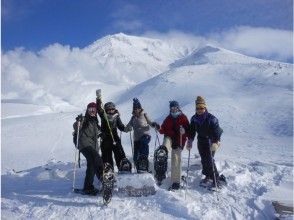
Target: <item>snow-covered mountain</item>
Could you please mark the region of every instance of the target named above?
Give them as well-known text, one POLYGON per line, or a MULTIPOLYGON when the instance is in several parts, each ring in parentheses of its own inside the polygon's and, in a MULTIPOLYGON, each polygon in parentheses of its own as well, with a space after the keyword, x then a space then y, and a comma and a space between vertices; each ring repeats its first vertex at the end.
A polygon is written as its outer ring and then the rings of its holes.
POLYGON ((27 103, 48 105, 54 110, 59 110, 64 109, 66 105, 71 106, 79 106, 84 105, 91 100, 92 90, 98 87, 110 91, 105 94, 106 98, 111 98, 113 93, 117 93, 146 80, 168 69, 170 64, 188 54, 192 47, 173 45, 164 41, 155 39, 116 34, 102 38, 85 48, 73 48, 57 44, 51 45, 36 53, 19 49, 2 53, 2 89, 1 93, 2 99, 17 99, 22 102, 27 103))
MULTIPOLYGON (((289 64, 253 58, 217 47, 211 44, 203 45, 194 50, 192 46, 179 48, 159 40, 117 34, 105 37, 82 49, 65 47, 58 45, 51 46, 36 54, 25 51, 12 51, 2 54, 2 162, 2 215, 5 219, 52 218, 75 219, 107 218, 118 219, 148 219, 152 218, 171 219, 270 219, 275 217, 271 201, 276 200, 294 204, 288 194, 293 194, 293 65, 289 64), (73 194, 69 191, 72 184, 74 149, 71 136, 72 126, 75 116, 83 110, 87 102, 94 100, 96 88, 102 88, 103 101, 114 100, 125 124, 131 118, 132 98, 138 97, 143 107, 150 117, 161 123, 168 113, 169 100, 178 100, 184 113, 190 118, 195 112, 195 98, 200 95, 205 97, 209 111, 217 116, 224 131, 220 150, 216 153, 216 162, 218 169, 228 178, 228 186, 219 194, 208 193, 197 185, 201 176, 198 154, 195 142, 192 151, 191 169, 186 200, 184 189, 177 192, 167 192, 170 178, 167 178, 154 196, 137 198, 128 198, 115 195, 109 207, 104 207, 99 198, 89 198, 73 194)), ((132 153, 129 135, 122 133, 122 140, 127 156, 131 157, 132 153)), ((82 186, 86 164, 82 163, 77 175, 77 184, 82 186)), ((187 167, 187 151, 183 150, 183 172, 187 167)), ((150 157, 154 149, 155 132, 152 132, 152 140, 150 144, 150 157)))

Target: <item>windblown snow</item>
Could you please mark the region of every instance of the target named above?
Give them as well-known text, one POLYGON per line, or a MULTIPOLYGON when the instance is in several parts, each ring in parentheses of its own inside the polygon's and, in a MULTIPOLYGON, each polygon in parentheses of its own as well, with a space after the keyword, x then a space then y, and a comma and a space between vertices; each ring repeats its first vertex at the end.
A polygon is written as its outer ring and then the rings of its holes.
MULTIPOLYGON (((279 201, 293 207, 293 65, 250 57, 208 44, 194 49, 195 45, 178 47, 162 40, 117 34, 105 37, 82 49, 54 44, 36 53, 20 49, 2 53, 2 90, 1 137, 2 141, 1 174, 1 210, 3 219, 191 219, 274 219, 275 213, 271 201, 279 201), (178 100, 183 111, 190 118, 195 112, 195 98, 199 95, 205 96, 209 112, 217 116, 224 131, 220 149, 216 154, 216 164, 220 172, 227 177, 228 184, 220 193, 212 193, 198 186, 201 176, 201 167, 196 144, 193 145, 190 170, 187 187, 175 192, 166 191, 170 185, 170 178, 165 179, 161 187, 156 186, 156 195, 144 197, 130 197, 115 192, 112 201, 108 206, 104 206, 101 197, 90 197, 72 193, 74 159, 75 149, 72 142, 72 125, 77 114, 83 113, 88 102, 95 100, 95 90, 101 88, 104 102, 112 100, 116 103, 124 124, 131 120, 132 98, 137 97, 148 115, 160 124, 169 112, 168 105, 170 100, 178 100)), ((81 168, 77 170, 76 186, 82 187, 86 168, 85 161, 82 156, 81 168)), ((132 154, 129 134, 122 133, 122 142, 127 155, 131 160, 132 154)), ((184 150, 182 156, 182 175, 186 175, 189 154, 184 150)), ((150 161, 152 162, 156 136, 153 130, 150 145, 150 161)), ((137 180, 133 178, 134 184, 141 184, 145 179, 138 174, 137 180)), ((101 185, 95 180, 96 188, 101 185)), ((291 215, 283 217, 291 219, 291 215)))

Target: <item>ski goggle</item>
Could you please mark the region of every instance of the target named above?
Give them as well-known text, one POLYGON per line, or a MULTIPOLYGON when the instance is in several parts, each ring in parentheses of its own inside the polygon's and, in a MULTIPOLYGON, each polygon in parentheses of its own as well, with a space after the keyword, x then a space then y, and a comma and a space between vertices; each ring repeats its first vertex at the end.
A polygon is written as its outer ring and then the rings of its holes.
POLYGON ((199 110, 204 110, 206 108, 202 107, 200 107, 195 109, 198 111, 199 110))
POLYGON ((95 107, 91 107, 87 109, 89 113, 96 113, 96 108, 95 107))

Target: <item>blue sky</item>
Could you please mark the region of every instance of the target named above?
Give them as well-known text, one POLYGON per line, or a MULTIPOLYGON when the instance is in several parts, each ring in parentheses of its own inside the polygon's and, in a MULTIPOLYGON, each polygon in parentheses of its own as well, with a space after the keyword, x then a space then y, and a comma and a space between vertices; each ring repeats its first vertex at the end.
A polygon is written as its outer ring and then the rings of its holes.
POLYGON ((35 51, 57 42, 63 45, 69 45, 73 47, 84 47, 90 44, 94 41, 106 35, 121 32, 134 35, 141 35, 152 30, 161 33, 166 33, 170 31, 178 31, 203 36, 227 30, 239 26, 264 27, 293 31, 293 11, 292 0, 195 0, 128 0, 124 1, 120 0, 27 0, 2 0, 2 50, 6 51, 19 47, 23 47, 29 50, 35 51))

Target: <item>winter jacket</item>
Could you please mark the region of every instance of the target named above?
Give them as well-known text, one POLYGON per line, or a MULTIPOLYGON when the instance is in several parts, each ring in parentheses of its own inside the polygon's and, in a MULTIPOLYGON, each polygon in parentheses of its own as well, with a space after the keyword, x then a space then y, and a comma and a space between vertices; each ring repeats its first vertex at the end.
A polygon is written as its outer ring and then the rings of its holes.
MULTIPOLYGON (((89 146, 93 148, 98 152, 99 152, 98 145, 98 138, 101 132, 100 130, 100 126, 98 125, 98 121, 96 117, 90 117, 88 114, 85 118, 84 116, 79 131, 79 138, 78 149, 81 150, 84 148, 89 146)), ((76 121, 73 125, 73 126, 76 132, 77 130, 77 123, 76 121)))
POLYGON ((189 132, 190 130, 189 138, 193 140, 194 140, 197 131, 198 134, 197 139, 198 139, 198 143, 202 145, 209 145, 218 141, 220 141, 220 138, 223 131, 220 127, 219 124, 218 120, 215 116, 211 114, 206 111, 203 116, 198 115, 196 114, 191 117, 190 126, 189 132))
POLYGON ((116 110, 115 114, 112 115, 108 114, 105 113, 103 108, 101 106, 101 101, 98 101, 98 98, 97 100, 97 111, 101 119, 101 123, 102 139, 112 139, 111 135, 112 132, 113 137, 115 142, 116 141, 120 140, 117 130, 117 128, 121 131, 122 131, 126 132, 126 128, 124 124, 122 122, 119 115, 118 111, 116 110), (109 124, 111 130, 111 134, 110 131, 108 125, 109 122, 109 124), (108 123, 107 123, 105 116, 108 120, 108 123))
POLYGON ((186 139, 188 134, 189 126, 189 122, 185 114, 181 113, 178 117, 174 118, 173 118, 170 113, 165 119, 159 131, 162 134, 171 138, 172 140, 172 146, 180 146, 180 144, 182 144, 181 148, 183 148, 185 145, 186 139), (185 133, 186 134, 182 135, 182 143, 180 143, 180 126, 184 126, 182 127, 185 129, 185 133))
POLYGON ((132 126, 134 132, 134 141, 138 141, 143 135, 150 135, 150 126, 152 126, 153 122, 152 122, 144 111, 145 110, 142 110, 137 118, 136 114, 132 116, 129 122, 126 127, 128 132, 129 131, 130 131, 132 126))

